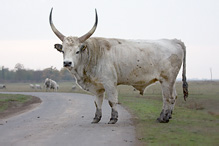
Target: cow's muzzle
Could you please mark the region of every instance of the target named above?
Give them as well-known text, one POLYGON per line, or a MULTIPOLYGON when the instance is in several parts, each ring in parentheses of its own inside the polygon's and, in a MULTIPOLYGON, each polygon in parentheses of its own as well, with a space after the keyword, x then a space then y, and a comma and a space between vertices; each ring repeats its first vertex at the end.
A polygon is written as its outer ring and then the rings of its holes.
POLYGON ((72 63, 71 61, 64 61, 63 63, 64 67, 71 67, 72 63))

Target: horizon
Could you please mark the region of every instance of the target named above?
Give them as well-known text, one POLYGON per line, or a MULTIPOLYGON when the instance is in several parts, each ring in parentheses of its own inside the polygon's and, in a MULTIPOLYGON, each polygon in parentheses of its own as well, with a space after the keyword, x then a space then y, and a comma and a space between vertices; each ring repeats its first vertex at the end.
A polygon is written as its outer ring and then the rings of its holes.
MULTIPOLYGON (((219 81, 219 79, 217 79, 211 78, 211 76, 208 78, 187 78, 187 81, 219 81)), ((24 67, 23 69, 29 71, 27 70, 36 71, 42 71, 46 69, 50 69, 49 68, 56 70, 55 69, 59 71, 63 70, 61 69, 65 69, 68 70, 64 67, 63 67, 59 69, 57 69, 57 68, 52 66, 41 69, 36 69, 26 68, 25 69, 25 65, 22 64, 24 67)), ((0 66, 0 71, 3 69, 9 69, 7 70, 12 71, 16 72, 17 69, 15 67, 12 69, 5 66, 0 66)), ((182 80, 182 78, 181 77, 177 77, 176 80, 178 82, 182 80)))

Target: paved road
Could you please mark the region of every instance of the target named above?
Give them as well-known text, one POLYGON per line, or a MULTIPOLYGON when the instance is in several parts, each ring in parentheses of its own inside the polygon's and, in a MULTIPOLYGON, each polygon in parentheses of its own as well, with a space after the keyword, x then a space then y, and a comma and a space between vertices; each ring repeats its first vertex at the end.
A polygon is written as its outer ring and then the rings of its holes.
POLYGON ((42 102, 38 107, 32 110, 22 114, 6 119, 0 121, 0 145, 3 146, 13 145, 17 146, 30 146, 34 145, 45 146, 103 146, 107 145, 114 146, 124 146, 135 145, 135 129, 130 119, 131 115, 122 107, 118 105, 119 118, 118 122, 114 125, 107 124, 110 118, 110 114, 111 110, 106 100, 104 100, 103 107, 103 115, 102 119, 99 124, 91 124, 95 111, 94 101, 94 97, 89 95, 78 94, 68 93, 18 93, 23 94, 33 95, 41 98, 42 102))

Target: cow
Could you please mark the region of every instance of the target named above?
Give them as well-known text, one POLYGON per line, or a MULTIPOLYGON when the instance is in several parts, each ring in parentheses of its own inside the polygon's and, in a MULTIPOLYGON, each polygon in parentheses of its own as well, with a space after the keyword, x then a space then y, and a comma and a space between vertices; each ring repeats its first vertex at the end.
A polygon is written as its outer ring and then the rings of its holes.
POLYGON ((31 89, 34 89, 34 85, 32 84, 29 85, 31 89))
POLYGON ((98 20, 97 12, 95 9, 95 23, 90 31, 80 37, 66 36, 61 33, 54 25, 52 19, 52 13, 53 9, 52 7, 49 17, 49 22, 52 30, 55 34, 62 42, 62 44, 54 44, 55 49, 62 53, 63 53, 63 66, 66 68, 75 76, 77 84, 83 89, 95 95, 96 97, 94 102, 96 107, 96 111, 92 123, 97 123, 101 120, 102 114, 102 104, 105 93, 108 98, 108 101, 111 108, 111 117, 108 124, 115 124, 118 120, 118 113, 117 109, 118 97, 117 85, 131 85, 143 95, 145 88, 150 85, 156 82, 160 82, 162 88, 163 104, 162 110, 159 117, 157 119, 158 122, 167 124, 172 117, 172 113, 174 108, 177 96, 175 85, 176 78, 183 63, 182 76, 184 100, 188 97, 188 85, 186 79, 186 47, 182 41, 175 39, 145 40, 130 40, 110 38, 92 37, 90 36, 96 31, 98 20))
POLYGON ((4 84, 0 84, 0 89, 6 89, 6 85, 4 84))
POLYGON ((40 89, 41 90, 42 89, 41 86, 42 85, 36 84, 35 85, 35 89, 40 89))
POLYGON ((73 85, 72 88, 72 90, 75 90, 76 89, 76 85, 73 85))
POLYGON ((48 89, 52 89, 57 92, 58 88, 59 88, 59 86, 54 80, 47 78, 46 77, 44 84, 45 89, 46 87, 46 91, 48 91, 48 89))

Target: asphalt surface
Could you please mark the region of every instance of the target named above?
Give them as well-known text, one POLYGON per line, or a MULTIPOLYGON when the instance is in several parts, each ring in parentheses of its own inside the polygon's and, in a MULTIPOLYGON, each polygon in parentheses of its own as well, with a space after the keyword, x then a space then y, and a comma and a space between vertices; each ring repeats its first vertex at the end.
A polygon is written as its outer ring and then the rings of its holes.
POLYGON ((110 118, 111 109, 106 100, 105 99, 103 103, 102 116, 102 120, 97 124, 90 124, 93 118, 95 113, 94 97, 89 95, 70 93, 38 93, 40 92, 32 93, 24 93, 19 92, 19 94, 26 94, 36 96, 40 98, 42 102, 39 106, 29 111, 19 115, 17 115, 7 119, 0 120, 0 146, 33 146, 89 146, 127 146, 136 145, 135 128, 132 123, 131 119, 131 115, 122 107, 118 104, 119 119, 117 123, 113 125, 107 124, 110 118))

